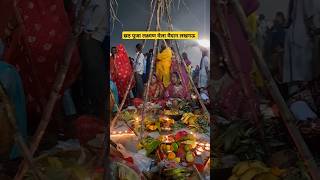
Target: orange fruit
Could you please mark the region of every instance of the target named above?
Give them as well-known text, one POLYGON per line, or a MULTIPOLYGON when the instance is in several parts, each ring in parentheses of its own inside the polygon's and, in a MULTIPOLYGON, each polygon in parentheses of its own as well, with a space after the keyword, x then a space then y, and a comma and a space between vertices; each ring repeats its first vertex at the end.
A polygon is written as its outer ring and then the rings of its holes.
POLYGON ((176 156, 174 152, 169 152, 171 153, 168 153, 167 157, 170 161, 171 160, 175 159, 176 156))

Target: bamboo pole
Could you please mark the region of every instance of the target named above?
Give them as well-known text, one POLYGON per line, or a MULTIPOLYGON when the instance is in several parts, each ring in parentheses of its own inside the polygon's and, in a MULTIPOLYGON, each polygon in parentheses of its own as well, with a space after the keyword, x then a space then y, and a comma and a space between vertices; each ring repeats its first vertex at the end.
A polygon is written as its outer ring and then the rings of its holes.
MULTIPOLYGON (((30 147, 31 149, 31 155, 33 156, 37 149, 45 132, 48 125, 51 119, 52 114, 56 103, 60 96, 59 92, 61 91, 64 82, 70 65, 70 63, 74 48, 75 48, 78 40, 78 36, 79 36, 81 32, 80 29, 83 16, 84 12, 84 10, 88 5, 89 1, 87 0, 84 6, 85 8, 81 11, 74 28, 75 32, 68 41, 66 46, 65 49, 64 59, 61 65, 58 70, 56 79, 49 97, 48 101, 46 105, 39 124, 37 129, 30 147)), ((24 159, 20 165, 19 169, 14 179, 17 180, 21 180, 28 169, 28 165, 24 159)))
MULTIPOLYGON (((153 56, 151 63, 150 71, 148 76, 149 76, 146 89, 145 90, 144 97, 143 108, 142 115, 141 124, 140 139, 142 139, 144 134, 144 119, 146 111, 146 104, 148 101, 148 97, 150 84, 152 77, 154 64, 156 56, 153 56)), ((157 38, 154 42, 153 47, 153 53, 156 53, 157 42, 157 38)))
POLYGON ((14 132, 14 139, 16 143, 20 148, 24 157, 26 160, 31 169, 32 174, 33 174, 36 179, 46 179, 42 173, 37 169, 34 163, 34 159, 32 157, 31 153, 26 144, 20 132, 18 126, 17 128, 16 118, 14 114, 14 110, 12 107, 11 102, 5 92, 5 91, 0 83, 0 98, 3 102, 4 103, 4 107, 6 110, 9 121, 9 122, 13 128, 14 132))
MULTIPOLYGON (((203 100, 202 100, 199 92, 194 83, 192 78, 190 74, 188 74, 189 81, 190 81, 195 93, 196 93, 197 96, 200 104, 205 114, 207 115, 209 121, 210 117, 210 114, 207 109, 205 105, 204 104, 203 100)), ((182 59, 182 57, 180 53, 179 47, 177 43, 177 41, 175 41, 175 44, 180 58, 182 59)), ((187 67, 186 63, 182 60, 182 62, 185 68, 187 68, 187 67)))
POLYGON ((230 0, 231 4, 234 10, 235 11, 245 33, 247 35, 248 41, 251 46, 253 52, 256 57, 255 59, 258 66, 264 78, 269 91, 273 98, 279 108, 283 121, 295 145, 309 172, 313 180, 320 180, 320 172, 316 164, 312 155, 305 142, 298 129, 294 123, 295 119, 284 100, 268 68, 260 51, 256 45, 251 34, 248 26, 248 22, 244 12, 238 0, 230 0))
MULTIPOLYGON (((153 69, 156 57, 154 54, 156 54, 157 40, 156 38, 153 45, 153 56, 152 57, 150 70, 148 76, 147 86, 145 90, 144 96, 144 100, 142 110, 142 116, 140 124, 140 140, 142 140, 144 136, 144 120, 146 112, 146 103, 148 102, 148 98, 150 83, 152 78, 154 67, 153 69)), ((157 7, 157 30, 161 29, 160 28, 160 5, 159 7, 160 0, 158 0, 156 5, 157 7)))
MULTIPOLYGON (((194 91, 197 95, 199 102, 203 110, 208 117, 209 120, 210 118, 210 114, 207 109, 203 102, 203 100, 202 100, 199 92, 193 81, 193 80, 190 74, 188 72, 188 78, 191 84, 194 91)), ((176 40, 175 42, 174 40, 176 48, 177 49, 180 60, 181 60, 180 63, 182 62, 183 65, 186 70, 187 70, 187 66, 180 53, 179 47, 176 40)), ((168 8, 167 11, 166 11, 169 24, 170 24, 170 29, 173 30, 173 25, 171 16, 169 15, 168 8)), ((179 71, 181 71, 180 66, 179 67, 179 71)))
MULTIPOLYGON (((235 50, 231 43, 231 37, 228 29, 226 24, 224 23, 225 19, 222 12, 220 8, 216 8, 216 9, 220 23, 220 24, 222 24, 223 31, 227 34, 225 34, 227 38, 227 46, 230 53, 231 51, 231 55, 235 60, 229 62, 233 65, 233 69, 235 72, 235 74, 238 74, 240 78, 239 77, 240 81, 242 89, 243 89, 245 98, 248 99, 249 103, 250 109, 252 109, 253 114, 253 119, 255 123, 260 131, 263 138, 263 133, 261 127, 261 125, 258 114, 255 110, 257 109, 254 104, 252 91, 250 91, 249 87, 247 86, 251 84, 249 79, 248 81, 245 75, 241 69, 241 62, 239 58, 239 55, 235 50)), ((217 36, 218 40, 222 43, 223 43, 221 36, 217 36)), ((223 51, 226 51, 225 46, 222 46, 223 51)))
MULTIPOLYGON (((121 102, 118 110, 115 116, 112 120, 111 122, 110 129, 113 129, 122 110, 124 104, 127 98, 129 92, 131 88, 132 82, 133 84, 134 75, 132 75, 130 79, 129 84, 127 88, 124 96, 121 102)), ((150 4, 151 13, 149 19, 149 21, 147 27, 147 31, 150 31, 151 26, 156 6, 156 2, 153 7, 152 5, 154 1, 155 0, 152 0, 150 4)), ((146 41, 146 39, 144 39, 143 42, 142 49, 144 48, 146 41)), ((137 58, 139 58, 140 54, 139 54, 137 58)))

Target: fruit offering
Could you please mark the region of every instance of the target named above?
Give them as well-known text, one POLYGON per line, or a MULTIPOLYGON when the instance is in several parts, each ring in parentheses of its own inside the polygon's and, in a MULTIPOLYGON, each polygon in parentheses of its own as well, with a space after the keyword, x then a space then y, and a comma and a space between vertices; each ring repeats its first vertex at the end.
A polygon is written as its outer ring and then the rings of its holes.
POLYGON ((172 130, 172 126, 174 125, 175 121, 172 119, 166 116, 160 116, 159 120, 161 128, 163 129, 161 130, 172 130))
MULTIPOLYGON (((166 159, 170 161, 175 161, 176 163, 180 163, 193 164, 195 160, 195 155, 194 153, 196 145, 195 137, 191 134, 190 134, 185 131, 180 131, 174 135, 174 141, 169 143, 164 143, 159 146, 159 157, 162 161, 162 159, 166 159)), ((167 141, 163 141, 164 137, 166 137, 167 136, 162 136, 160 137, 163 143, 167 141)), ((172 136, 169 137, 173 138, 172 136)))
POLYGON ((183 180, 186 179, 192 175, 193 171, 187 168, 181 167, 177 168, 173 168, 165 170, 164 170, 162 174, 166 177, 165 179, 179 180, 183 180))
POLYGON ((148 136, 149 137, 147 137, 143 139, 142 140, 137 146, 138 149, 144 149, 146 150, 146 154, 147 156, 156 150, 161 143, 159 140, 153 138, 148 136))
POLYGON ((172 110, 174 109, 170 110, 164 110, 163 114, 164 112, 164 115, 170 116, 173 115, 179 115, 179 111, 177 110, 172 110))
MULTIPOLYGON (((240 162, 233 168, 232 173, 233 173, 229 180, 274 180, 278 180, 282 179, 280 177, 281 173, 273 173, 276 172, 272 169, 274 168, 269 168, 263 163, 259 161, 244 161, 240 162)), ((281 172, 280 171, 277 171, 277 172, 281 172)), ((284 172, 285 171, 281 171, 282 172, 284 172)))
POLYGON ((154 131, 158 130, 161 131, 160 124, 161 123, 157 121, 157 122, 148 121, 144 123, 146 124, 146 129, 150 131, 154 131))

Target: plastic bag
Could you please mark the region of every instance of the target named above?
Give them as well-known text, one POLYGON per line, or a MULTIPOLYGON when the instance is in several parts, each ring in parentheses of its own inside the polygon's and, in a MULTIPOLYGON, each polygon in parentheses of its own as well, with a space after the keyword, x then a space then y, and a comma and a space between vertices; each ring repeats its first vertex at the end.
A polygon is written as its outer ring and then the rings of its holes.
POLYGON ((122 144, 117 144, 117 150, 122 154, 124 158, 129 158, 130 156, 133 160, 135 165, 139 168, 140 172, 147 171, 149 170, 152 163, 153 159, 146 157, 146 156, 139 153, 135 153, 127 151, 122 144))
POLYGON ((153 159, 147 157, 139 153, 132 153, 132 157, 136 166, 138 167, 141 172, 145 171, 149 171, 152 164, 153 159))

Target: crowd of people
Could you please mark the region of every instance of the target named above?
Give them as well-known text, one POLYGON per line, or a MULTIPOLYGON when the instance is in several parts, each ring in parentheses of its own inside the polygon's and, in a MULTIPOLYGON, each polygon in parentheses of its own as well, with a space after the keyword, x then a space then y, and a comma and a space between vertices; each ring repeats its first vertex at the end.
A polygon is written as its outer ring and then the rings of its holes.
POLYGON ((318 92, 315 87, 318 83, 319 75, 319 57, 317 57, 318 47, 316 43, 317 35, 319 35, 319 27, 317 27, 319 19, 317 19, 319 9, 313 1, 301 1, 291 0, 288 6, 289 11, 287 16, 282 12, 277 12, 272 22, 267 22, 266 17, 262 14, 258 17, 257 24, 257 43, 262 51, 270 70, 278 84, 291 110, 298 120, 317 120, 319 111, 318 107, 319 104, 317 96, 319 96, 318 92))
MULTIPOLYGON (((263 14, 257 15, 259 8, 259 1, 247 1, 240 1, 243 9, 248 18, 248 28, 263 56, 289 107, 298 120, 318 120, 319 109, 319 74, 319 39, 319 20, 320 10, 314 1, 299 0, 290 0, 288 7, 288 14, 278 11, 270 22, 263 14)), ((259 104, 266 99, 272 99, 267 91, 267 87, 254 60, 255 57, 245 34, 242 26, 237 19, 237 14, 230 10, 230 13, 225 13, 223 21, 218 18, 222 17, 214 12, 213 25, 214 36, 212 41, 216 42, 211 49, 213 56, 211 59, 212 63, 211 83, 212 91, 211 95, 213 107, 212 109, 221 113, 228 119, 254 119, 254 112, 259 113, 259 104), (222 32, 226 26, 228 33, 222 32), (227 36, 228 40, 224 40, 227 36)))
POLYGON ((158 103, 164 102, 163 100, 172 98, 189 99, 192 97, 192 93, 195 93, 189 78, 193 79, 194 83, 201 94, 201 98, 208 103, 209 100, 207 91, 209 75, 209 64, 208 49, 204 48, 200 48, 202 55, 200 62, 200 67, 197 68, 191 73, 191 63, 186 52, 182 53, 181 58, 176 52, 174 48, 169 46, 170 42, 168 40, 160 46, 159 51, 155 57, 153 56, 154 50, 150 49, 147 53, 143 53, 142 44, 136 44, 135 49, 136 53, 133 58, 129 57, 123 45, 119 45, 111 48, 110 63, 110 85, 116 89, 112 92, 114 98, 110 99, 114 101, 116 99, 122 100, 125 96, 128 89, 128 93, 127 96, 133 98, 142 100, 147 87, 148 78, 151 71, 151 64, 154 58, 154 68, 151 75, 148 98, 153 102, 158 103), (130 80, 132 76, 134 76, 134 80, 130 87, 130 80))

